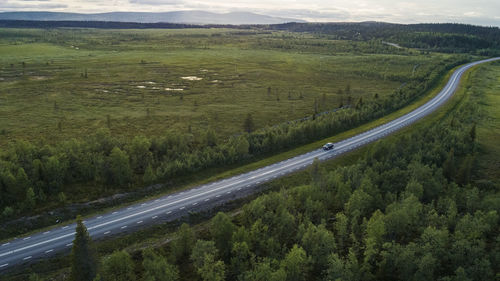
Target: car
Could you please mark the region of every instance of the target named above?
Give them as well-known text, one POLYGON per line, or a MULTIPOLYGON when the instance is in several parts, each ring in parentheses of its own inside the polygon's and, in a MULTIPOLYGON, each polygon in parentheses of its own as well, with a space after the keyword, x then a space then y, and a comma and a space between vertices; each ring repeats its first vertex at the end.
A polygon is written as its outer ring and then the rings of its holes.
POLYGON ((334 144, 332 143, 327 143, 323 146, 323 150, 332 150, 334 148, 334 144))

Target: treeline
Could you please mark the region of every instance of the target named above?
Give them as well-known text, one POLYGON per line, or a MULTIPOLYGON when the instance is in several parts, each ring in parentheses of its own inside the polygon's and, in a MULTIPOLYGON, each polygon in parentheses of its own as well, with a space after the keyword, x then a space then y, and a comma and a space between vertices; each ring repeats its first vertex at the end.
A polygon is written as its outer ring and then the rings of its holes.
POLYGON ((97 271, 97 280, 231 280, 249 281, 364 280, 430 280, 453 281, 463 280, 478 281, 497 280, 500 269, 500 223, 499 185, 480 189, 472 181, 476 143, 475 121, 479 115, 477 107, 470 100, 449 116, 424 130, 416 130, 392 140, 377 142, 357 164, 326 171, 317 160, 310 169, 311 183, 264 195, 247 204, 233 218, 221 212, 211 219, 206 230, 197 233, 186 224, 182 225, 170 243, 157 249, 147 249, 131 256, 125 251, 116 252, 103 259, 97 271))
POLYGON ((160 137, 149 138, 142 136, 137 136, 131 140, 114 138, 106 129, 100 130, 94 135, 82 140, 73 139, 54 145, 42 143, 36 145, 25 141, 16 141, 0 151, 0 208, 4 220, 16 214, 29 211, 36 207, 54 206, 55 202, 64 205, 68 199, 76 200, 94 195, 99 196, 103 190, 115 189, 130 190, 135 187, 160 182, 164 182, 208 168, 225 166, 241 162, 260 155, 275 153, 318 140, 336 134, 387 114, 406 105, 435 85, 448 70, 457 65, 465 62, 465 58, 460 59, 454 58, 440 63, 434 71, 416 78, 386 98, 377 98, 370 102, 364 102, 361 98, 354 100, 350 94, 350 90, 346 89, 345 109, 332 113, 320 115, 315 114, 310 118, 300 121, 269 127, 232 137, 225 141, 220 140, 213 129, 208 129, 203 135, 179 134, 170 133, 160 137), (82 185, 90 186, 83 193, 82 185))
POLYGON ((39 21, 17 20, 0 20, 0 27, 11 28, 86 28, 120 29, 145 29, 149 28, 168 29, 176 29, 199 28, 209 28, 208 26, 187 24, 167 23, 148 23, 126 22, 100 21, 39 21))
POLYGON ((428 50, 453 53, 470 53, 488 56, 492 56, 500 54, 500 29, 497 27, 486 27, 463 24, 412 24, 408 25, 372 22, 364 22, 362 23, 291 23, 268 26, 273 30, 285 30, 295 32, 310 32, 315 34, 327 36, 333 39, 365 41, 376 40, 384 40, 399 44, 406 47, 417 48, 428 50))

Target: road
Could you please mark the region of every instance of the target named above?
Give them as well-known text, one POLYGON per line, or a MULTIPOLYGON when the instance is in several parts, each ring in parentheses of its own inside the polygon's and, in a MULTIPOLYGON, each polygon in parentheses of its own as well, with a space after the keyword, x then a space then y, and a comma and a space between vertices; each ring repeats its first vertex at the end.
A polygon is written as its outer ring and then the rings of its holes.
MULTIPOLYGON (((263 183, 267 182, 305 168, 312 163, 314 159, 327 160, 382 138, 400 129, 413 123, 434 111, 451 97, 458 87, 460 79, 465 71, 475 65, 500 59, 494 58, 475 62, 462 66, 453 73, 448 82, 438 95, 417 109, 401 117, 375 128, 345 140, 335 143, 335 149, 328 151, 318 149, 310 152, 287 160, 227 179, 203 185, 186 191, 180 192, 145 202, 135 204, 87 219, 84 223, 93 239, 100 239, 119 234, 136 230, 147 225, 173 220, 193 212, 208 208, 250 193, 263 183)), ((75 232, 75 223, 64 226, 58 226, 46 231, 15 239, 0 245, 0 272, 14 266, 49 257, 57 253, 68 252, 71 248, 75 232)))

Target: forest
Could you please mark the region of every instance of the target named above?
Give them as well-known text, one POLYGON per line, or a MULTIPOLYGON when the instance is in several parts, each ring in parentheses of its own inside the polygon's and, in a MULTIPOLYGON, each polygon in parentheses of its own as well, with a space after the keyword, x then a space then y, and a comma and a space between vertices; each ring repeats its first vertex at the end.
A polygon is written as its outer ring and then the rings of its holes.
MULTIPOLYGON (((89 267, 98 280, 247 280, 251 281, 360 280, 497 280, 500 269, 500 235, 499 231, 500 194, 499 185, 476 176, 480 173, 475 164, 481 156, 476 123, 488 117, 480 105, 485 103, 485 92, 476 87, 467 87, 458 105, 452 106, 453 110, 435 117, 417 130, 408 130, 389 139, 378 141, 355 164, 328 169, 317 160, 309 170, 310 184, 294 186, 260 196, 244 206, 236 213, 219 213, 212 218, 204 231, 196 231, 186 224, 182 225, 167 245, 134 252, 117 251, 99 261, 94 257, 89 267)), ((83 268, 77 259, 88 257, 74 250, 71 265, 72 274, 76 274, 83 268)), ((84 244, 91 249, 88 238, 84 244)), ((85 236, 83 227, 80 232, 85 236)))
POLYGON ((309 32, 341 40, 357 40, 361 41, 378 40, 384 40, 392 42, 408 48, 417 48, 422 50, 452 53, 468 53, 489 56, 494 56, 499 54, 500 39, 500 29, 497 27, 485 27, 462 24, 412 24, 406 25, 377 22, 364 22, 362 23, 319 23, 315 24, 291 23, 269 26, 274 30, 284 30, 296 32, 309 32))
POLYGON ((381 22, 337 23, 290 23, 271 25, 194 25, 163 23, 138 23, 116 22, 92 22, 70 21, 33 21, 11 20, 0 20, 0 27, 29 28, 59 28, 63 27, 78 28, 136 29, 157 28, 165 29, 180 28, 226 28, 248 30, 256 29, 265 30, 277 30, 295 32, 306 32, 320 35, 339 40, 354 40, 359 41, 384 40, 397 43, 404 47, 450 53, 468 53, 486 56, 499 55, 500 37, 500 29, 496 27, 488 27, 463 24, 396 24, 381 22))

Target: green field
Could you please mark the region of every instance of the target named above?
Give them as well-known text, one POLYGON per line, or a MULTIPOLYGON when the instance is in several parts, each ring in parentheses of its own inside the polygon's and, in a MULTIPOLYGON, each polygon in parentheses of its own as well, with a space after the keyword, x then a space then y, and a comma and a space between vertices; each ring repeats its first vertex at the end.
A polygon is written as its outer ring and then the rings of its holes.
POLYGON ((70 138, 86 137, 102 127, 109 127, 113 135, 129 137, 137 135, 158 136, 167 132, 188 133, 204 132, 209 127, 215 129, 221 139, 241 132, 243 121, 248 113, 252 113, 258 128, 308 116, 316 111, 332 110, 349 99, 344 90, 350 85, 351 90, 350 98, 355 101, 361 97, 368 102, 376 94, 381 97, 387 96, 408 82, 423 76, 432 70, 437 64, 452 55, 437 54, 425 55, 409 50, 401 50, 375 42, 368 43, 317 38, 312 35, 277 32, 246 31, 225 29, 181 30, 93 30, 89 29, 25 30, 0 29, 0 144, 22 139, 38 142, 41 138, 51 143, 70 138), (383 50, 385 54, 377 54, 376 50, 383 50), (200 80, 187 80, 188 76, 200 80))

